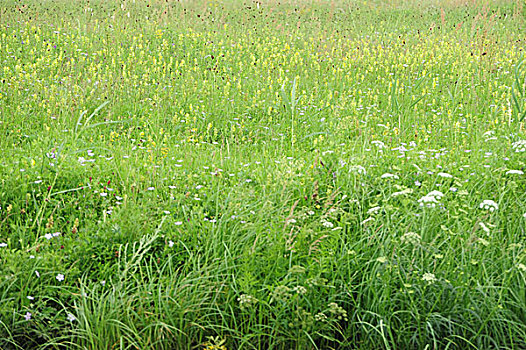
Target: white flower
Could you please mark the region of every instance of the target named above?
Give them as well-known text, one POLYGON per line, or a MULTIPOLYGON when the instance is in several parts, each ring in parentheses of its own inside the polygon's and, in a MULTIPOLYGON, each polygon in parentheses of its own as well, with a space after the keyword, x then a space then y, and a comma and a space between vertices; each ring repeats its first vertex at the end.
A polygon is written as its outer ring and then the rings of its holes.
POLYGON ((106 197, 108 194, 104 192, 101 192, 100 195, 102 197, 106 197))
POLYGON ((148 187, 147 189, 148 191, 152 191, 155 190, 155 187, 148 187))
POLYGON ((0 243, 0 247, 7 247, 8 246, 7 243, 0 243))
POLYGON ((524 173, 524 172, 520 170, 510 170, 505 173, 508 175, 512 174, 523 175, 524 173))
POLYGON ((308 291, 307 290, 305 287, 301 286, 296 286, 293 288, 293 292, 294 291, 298 294, 304 294, 308 291))
POLYGON ((76 319, 76 318, 73 314, 69 313, 67 315, 67 319, 71 322, 75 321, 76 319))
POLYGON ((183 224, 183 222, 181 221, 180 221, 173 222, 175 223, 173 224, 178 226, 183 224))
POLYGON ((323 226, 328 228, 332 228, 334 226, 333 223, 324 220, 322 223, 323 226))
POLYGON ((432 191, 427 194, 427 196, 437 198, 435 199, 439 200, 445 195, 442 192, 435 190, 432 191))
POLYGON ((492 200, 484 200, 480 205, 479 207, 482 209, 488 210, 491 212, 498 210, 498 204, 492 200))
POLYGON ((382 179, 389 178, 399 179, 399 177, 397 175, 389 173, 385 173, 382 175, 381 176, 382 179))
POLYGON ((48 240, 49 240, 53 237, 51 233, 48 233, 43 236, 48 240))
POLYGON ((514 142, 512 145, 512 149, 516 152, 526 152, 526 140, 521 140, 514 142))
POLYGON ((413 191, 413 189, 406 189, 404 190, 403 190, 399 192, 395 192, 390 195, 393 197, 395 197, 400 195, 411 194, 413 191))
POLYGON ((362 175, 366 175, 366 170, 363 166, 359 165, 353 165, 349 167, 349 171, 351 172, 355 172, 362 175))
POLYGON ((379 206, 375 206, 377 207, 370 208, 367 212, 367 214, 369 214, 370 215, 375 213, 379 211, 382 208, 379 206))
POLYGON ((439 172, 437 175, 440 177, 448 178, 452 178, 454 177, 450 174, 442 172, 439 172))
POLYGON ((25 320, 28 321, 31 319, 32 315, 30 312, 26 312, 26 314, 24 316, 25 320))
POLYGON ((374 141, 371 142, 371 143, 376 145, 379 149, 383 149, 387 147, 385 145, 382 141, 376 140, 374 141))
POLYGON ((59 281, 63 281, 65 278, 63 274, 57 274, 56 279, 59 281))
POLYGON ((171 239, 168 243, 168 244, 170 248, 174 246, 174 243, 171 239))
POLYGON ((419 204, 420 202, 420 206, 423 207, 434 208, 438 202, 435 197, 429 196, 428 195, 421 197, 418 201, 419 204))
POLYGON ((437 281, 437 280, 436 276, 432 273, 427 272, 423 274, 422 279, 423 280, 429 283, 433 283, 433 282, 437 281))

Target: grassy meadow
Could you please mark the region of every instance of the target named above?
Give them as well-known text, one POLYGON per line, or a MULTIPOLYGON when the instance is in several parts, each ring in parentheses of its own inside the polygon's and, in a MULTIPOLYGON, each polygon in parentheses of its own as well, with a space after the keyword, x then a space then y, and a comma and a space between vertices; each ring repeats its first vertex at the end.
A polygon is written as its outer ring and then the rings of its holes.
POLYGON ((525 1, 434 0, 315 1, 147 0, 2 0, 0 12, 0 349, 102 349, 526 349, 526 54, 526 5, 525 1))

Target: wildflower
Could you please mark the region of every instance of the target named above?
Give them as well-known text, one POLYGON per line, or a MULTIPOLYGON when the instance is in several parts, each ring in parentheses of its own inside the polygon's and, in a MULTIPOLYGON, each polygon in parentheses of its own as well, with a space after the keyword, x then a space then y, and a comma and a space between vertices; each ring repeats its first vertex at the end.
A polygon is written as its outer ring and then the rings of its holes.
POLYGON ((7 243, 0 243, 0 247, 7 247, 7 243))
POLYGON ((355 172, 362 175, 366 175, 366 170, 363 166, 359 165, 353 165, 349 167, 349 171, 351 172, 355 172))
POLYGON ((512 149, 516 152, 526 152, 526 140, 521 140, 514 142, 512 145, 512 149))
POLYGON ((427 195, 422 197, 417 201, 419 202, 421 207, 424 207, 433 208, 437 206, 435 205, 439 203, 435 197, 429 196, 427 195))
POLYGON ((382 141, 376 140, 374 141, 371 142, 371 143, 376 145, 379 149, 383 149, 387 147, 385 145, 382 141))
POLYGON ((413 193, 413 189, 407 188, 409 189, 405 189, 401 191, 392 193, 391 196, 394 197, 402 195, 410 194, 413 193))
POLYGON ((35 273, 38 279, 40 277, 40 273, 36 270, 35 269, 35 273))
POLYGON ((403 242, 407 242, 411 244, 416 244, 420 243, 421 239, 421 236, 414 232, 407 232, 401 237, 401 241, 403 242))
POLYGON ((59 281, 63 281, 65 278, 63 274, 57 274, 56 279, 59 281))
POLYGON ((506 172, 506 175, 514 174, 519 175, 523 175, 524 173, 523 171, 519 170, 510 170, 506 172))
POLYGON ((382 209, 382 207, 374 207, 372 208, 368 210, 367 209, 367 214, 371 215, 376 213, 382 209))
POLYGON ((441 192, 436 190, 434 190, 430 192, 426 195, 428 196, 436 198, 438 200, 439 200, 445 195, 441 192))
POLYGON ((389 173, 385 173, 380 177, 383 179, 390 178, 399 179, 399 177, 397 175, 389 173))
POLYGON ((498 204, 492 200, 484 200, 480 205, 479 207, 482 209, 488 210, 491 212, 498 210, 498 204))
POLYGON ((250 295, 245 294, 241 294, 237 299, 241 308, 245 308, 249 307, 253 305, 257 302, 257 299, 254 297, 250 295))
POLYGON ((294 291, 298 294, 304 294, 308 291, 307 290, 305 287, 301 286, 297 286, 293 288, 293 292, 294 291))
POLYGON ((323 219, 322 224, 323 226, 328 228, 332 228, 334 225, 334 224, 328 221, 324 220, 323 219))
POLYGON ((67 315, 67 319, 71 322, 75 321, 76 319, 76 318, 73 314, 69 313, 67 315))
POLYGON ((450 174, 442 172, 439 172, 437 175, 440 177, 448 178, 452 178, 454 177, 450 174))
POLYGON ((174 243, 171 239, 168 243, 168 245, 171 249, 174 245, 174 243))
POLYGON ((315 320, 319 322, 323 322, 327 321, 328 317, 322 312, 318 313, 314 316, 314 318, 315 320))
POLYGON ((521 263, 520 262, 517 266, 518 269, 524 272, 526 272, 526 265, 525 265, 521 263))
POLYGON ((31 320, 32 316, 33 315, 29 312, 26 312, 25 316, 24 317, 26 321, 27 321, 31 320))
POLYGON ((336 319, 341 320, 347 321, 348 320, 347 315, 347 311, 343 308, 341 307, 336 303, 333 302, 328 305, 329 309, 328 311, 333 315, 336 319))
POLYGON ((427 272, 423 274, 422 279, 423 280, 429 283, 432 283, 437 281, 436 276, 432 273, 427 272))

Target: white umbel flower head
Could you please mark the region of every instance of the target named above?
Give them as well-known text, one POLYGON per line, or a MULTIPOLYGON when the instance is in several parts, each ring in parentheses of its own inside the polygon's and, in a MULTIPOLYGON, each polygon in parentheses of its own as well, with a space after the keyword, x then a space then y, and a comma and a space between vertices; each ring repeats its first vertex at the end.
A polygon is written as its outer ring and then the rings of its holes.
POLYGON ((433 208, 439 203, 435 197, 430 196, 426 195, 426 196, 421 197, 418 201, 421 207, 433 208))
POLYGON ((514 142, 512 145, 512 149, 516 152, 526 152, 526 140, 521 140, 514 142))
POLYGON ((480 205, 479 207, 482 209, 488 210, 491 212, 498 210, 498 205, 495 201, 491 200, 484 200, 480 205))

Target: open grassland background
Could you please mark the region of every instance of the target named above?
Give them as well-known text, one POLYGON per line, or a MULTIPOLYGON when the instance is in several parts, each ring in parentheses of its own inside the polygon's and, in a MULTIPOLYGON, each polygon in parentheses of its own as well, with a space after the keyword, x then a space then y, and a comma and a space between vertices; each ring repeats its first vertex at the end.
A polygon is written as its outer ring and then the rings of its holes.
POLYGON ((526 64, 519 65, 525 46, 525 1, 151 1, 3 1, 0 7, 0 349, 525 349, 526 340, 526 197, 525 158, 526 64))

